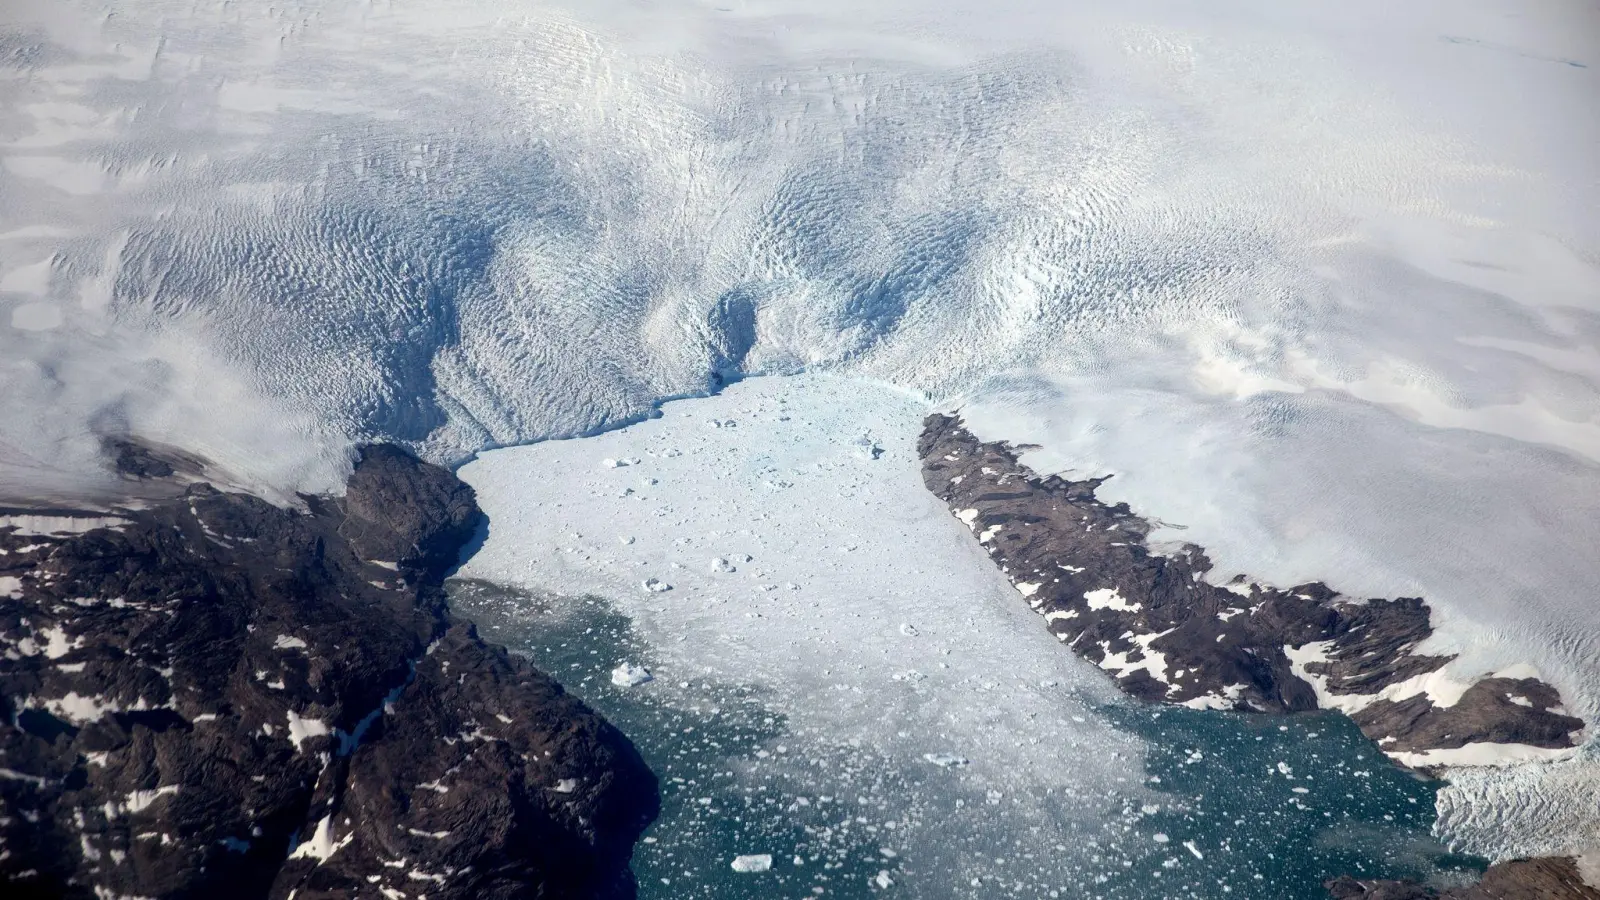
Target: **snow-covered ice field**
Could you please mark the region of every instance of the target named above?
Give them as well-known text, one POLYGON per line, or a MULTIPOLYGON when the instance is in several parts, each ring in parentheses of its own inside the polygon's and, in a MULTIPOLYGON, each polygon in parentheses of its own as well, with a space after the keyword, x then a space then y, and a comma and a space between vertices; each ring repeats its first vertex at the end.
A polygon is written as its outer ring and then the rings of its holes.
MULTIPOLYGON (((101 438, 129 433, 209 457, 215 478, 284 499, 341 484, 352 441, 393 440, 452 464, 484 449, 614 429, 730 376, 822 372, 873 380, 972 411, 988 435, 1038 439, 1052 465, 1120 474, 1107 489, 1211 549, 1219 565, 1277 582, 1317 576, 1352 594, 1425 593, 1441 618, 1438 643, 1475 669, 1534 663, 1586 717, 1600 710, 1600 564, 1600 101, 1600 12, 1581 0, 1382 3, 966 0, 693 0, 518 3, 18 0, 0 6, 0 486, 9 497, 91 501, 121 487, 102 465, 101 438)), ((1599 840, 1594 749, 1562 767, 1464 776, 1442 801, 1447 828, 1486 850, 1548 851, 1599 840)), ((737 637, 760 622, 724 624, 709 585, 745 584, 750 569, 712 574, 715 551, 681 573, 649 572, 674 590, 620 595, 684 613, 682 626, 737 637)), ((846 621, 822 623, 820 607, 791 634, 796 648, 847 648, 846 621)), ((952 536, 940 565, 954 573, 972 549, 952 536)), ((838 691, 840 721, 860 724, 866 705, 838 691)), ((1013 718, 1053 700, 1016 698, 992 713, 1013 718)), ((878 422, 873 435, 887 448, 910 437, 878 422)), ((883 611, 912 602, 885 589, 883 611)))

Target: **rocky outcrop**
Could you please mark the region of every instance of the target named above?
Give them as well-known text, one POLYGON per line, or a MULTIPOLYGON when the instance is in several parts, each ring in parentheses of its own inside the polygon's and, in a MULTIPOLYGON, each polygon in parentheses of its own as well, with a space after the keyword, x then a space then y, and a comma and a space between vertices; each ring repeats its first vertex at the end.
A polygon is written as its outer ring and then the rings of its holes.
POLYGON ((1491 866, 1477 884, 1454 889, 1438 890, 1410 881, 1362 881, 1346 876, 1327 882, 1326 887, 1333 900, 1600 900, 1600 890, 1585 882, 1573 858, 1545 858, 1511 861, 1491 866))
POLYGON ((929 416, 919 446, 926 485, 969 527, 1051 632, 1075 652, 1110 672, 1122 689, 1145 700, 1195 707, 1287 712, 1323 707, 1344 710, 1391 757, 1413 767, 1553 756, 1574 747, 1584 723, 1564 713, 1555 689, 1512 671, 1467 684, 1455 682, 1440 671, 1452 658, 1416 653, 1418 644, 1431 634, 1428 607, 1417 598, 1353 600, 1318 582, 1283 589, 1244 581, 1220 587, 1203 580, 1212 565, 1201 548, 1191 545, 1157 553, 1146 542, 1152 526, 1122 504, 1106 504, 1095 496, 1103 479, 1072 481, 1056 476, 1041 477, 1019 462, 1017 449, 1003 443, 982 443, 951 416, 929 416))
MULTIPOLYGON (((545 675, 485 642, 448 615, 440 582, 481 520, 471 489, 448 473, 387 446, 363 450, 343 498, 306 498, 299 512, 191 482, 177 500, 114 513, 0 512, 0 892, 9 897, 581 898, 633 896, 627 863, 635 840, 657 811, 656 781, 627 739, 545 675)), ((119 444, 115 462, 132 479, 187 477, 159 456, 119 444)))

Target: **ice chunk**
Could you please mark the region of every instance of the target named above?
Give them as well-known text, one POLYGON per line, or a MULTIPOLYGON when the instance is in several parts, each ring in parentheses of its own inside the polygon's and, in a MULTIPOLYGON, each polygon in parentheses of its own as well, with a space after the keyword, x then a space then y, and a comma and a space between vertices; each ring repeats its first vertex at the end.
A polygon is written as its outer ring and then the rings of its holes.
POLYGON ((759 873, 769 871, 772 866, 772 856, 768 854, 749 854, 737 856, 730 865, 733 871, 741 873, 759 873))
POLYGON ((710 564, 710 569, 712 572, 731 573, 736 571, 736 567, 727 558, 717 557, 712 560, 710 564))
POLYGON ((653 680, 653 676, 645 667, 623 662, 613 669, 610 676, 613 684, 620 687, 634 687, 653 680))
POLYGON ((955 754, 954 753, 923 753, 923 759, 940 767, 953 768, 964 766, 970 762, 967 758, 955 754))
POLYGON ((642 582, 642 586, 645 591, 653 593, 660 593, 672 590, 672 586, 655 578, 650 578, 642 582))

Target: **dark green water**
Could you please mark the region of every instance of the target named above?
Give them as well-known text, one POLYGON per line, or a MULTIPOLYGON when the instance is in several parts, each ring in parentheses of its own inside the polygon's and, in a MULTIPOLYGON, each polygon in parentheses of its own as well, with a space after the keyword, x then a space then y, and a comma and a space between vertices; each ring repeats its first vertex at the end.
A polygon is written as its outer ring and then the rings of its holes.
POLYGON ((1430 837, 1436 787, 1389 765, 1347 719, 1331 714, 1277 718, 1123 704, 1099 709, 1101 715, 1150 744, 1144 763, 1128 760, 1130 789, 1087 797, 1101 813, 1085 822, 1083 797, 1036 795, 1017 797, 967 788, 958 771, 894 759, 835 737, 797 733, 758 690, 746 685, 656 682, 632 689, 612 686, 610 672, 620 659, 651 664, 652 653, 625 618, 602 599, 533 595, 479 582, 451 582, 452 605, 489 639, 528 656, 629 734, 662 781, 663 812, 636 852, 633 865, 645 900, 835 897, 1263 898, 1322 898, 1321 881, 1336 874, 1457 881, 1481 869, 1482 860, 1453 856, 1430 837), (738 854, 771 854, 772 870, 757 874, 734 873, 729 864, 738 854), (1038 823, 1055 805, 1061 810, 1047 828, 1038 823))

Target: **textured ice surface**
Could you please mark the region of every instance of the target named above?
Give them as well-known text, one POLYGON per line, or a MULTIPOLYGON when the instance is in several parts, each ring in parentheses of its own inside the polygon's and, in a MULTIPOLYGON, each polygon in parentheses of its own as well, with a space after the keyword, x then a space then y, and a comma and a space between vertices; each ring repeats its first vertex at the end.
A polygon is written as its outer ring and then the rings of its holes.
POLYGON ((0 466, 33 491, 64 491, 96 472, 92 433, 129 430, 209 455, 244 481, 284 489, 336 487, 347 438, 394 437, 451 460, 484 446, 583 432, 642 415, 661 397, 704 390, 713 372, 839 367, 946 396, 1003 369, 1090 373, 1138 354, 1159 356, 1206 392, 1314 386, 1398 408, 1417 420, 1534 440, 1597 455, 1596 324, 1600 117, 1592 82, 1600 31, 1592 5, 1564 3, 1289 4, 1250 0, 1200 12, 1160 0, 1100 5, 980 0, 837 2, 453 4, 17 1, 0 11, 3 218, 0 222, 0 466))
POLYGON ((966 759, 966 776, 1009 792, 1116 784, 1139 745, 1097 721, 1088 704, 1114 700, 1115 689, 1092 667, 1063 651, 1034 621, 1011 587, 922 485, 915 443, 925 404, 899 390, 849 379, 806 375, 741 381, 716 398, 669 403, 662 417, 591 438, 488 451, 461 469, 490 519, 488 538, 459 574, 506 584, 614 597, 662 657, 650 673, 663 682, 711 680, 760 686, 799 730, 869 743, 880 751, 912 759, 949 755, 966 759), (857 439, 868 429, 883 451, 877 458, 857 452, 857 439), (707 559, 740 560, 734 572, 706 566, 707 559), (670 581, 672 591, 641 591, 638 584, 670 581), (626 468, 606 467, 606 457, 636 460, 626 468))
POLYGON ((1098 5, 1017 0, 797 0, 407 4, 18 0, 0 6, 0 486, 11 498, 92 494, 109 486, 98 437, 128 431, 211 458, 224 480, 272 493, 338 489, 349 440, 392 438, 449 461, 486 447, 589 432, 639 418, 662 398, 706 391, 717 375, 830 368, 945 397, 981 397, 1077 423, 1049 439, 1079 467, 1126 473, 1115 489, 1259 578, 1300 571, 1357 592, 1425 591, 1473 666, 1533 660, 1586 715, 1596 710, 1594 609, 1600 454, 1600 132, 1600 12, 1576 0, 1324 4, 1246 0, 1198 9, 1160 0, 1098 5))

